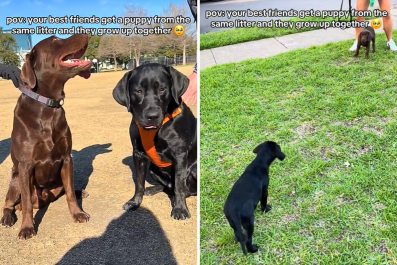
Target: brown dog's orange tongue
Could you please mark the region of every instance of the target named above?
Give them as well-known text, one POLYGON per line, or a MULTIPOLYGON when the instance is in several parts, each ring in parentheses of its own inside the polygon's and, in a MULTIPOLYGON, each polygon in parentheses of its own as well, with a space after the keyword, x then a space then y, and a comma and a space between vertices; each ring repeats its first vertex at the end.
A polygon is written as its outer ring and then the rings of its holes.
POLYGON ((82 72, 78 75, 86 79, 88 79, 91 75, 90 71, 86 71, 82 72))

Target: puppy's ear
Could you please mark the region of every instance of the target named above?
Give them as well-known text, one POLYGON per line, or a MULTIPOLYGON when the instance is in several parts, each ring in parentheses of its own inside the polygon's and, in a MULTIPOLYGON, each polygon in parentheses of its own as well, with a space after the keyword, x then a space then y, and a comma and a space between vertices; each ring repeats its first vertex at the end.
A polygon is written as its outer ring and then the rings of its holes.
POLYGON ((36 85, 36 78, 34 70, 32 63, 33 59, 33 51, 30 53, 26 54, 25 58, 25 62, 22 68, 21 75, 21 80, 26 84, 27 84, 30 89, 34 89, 36 85))
POLYGON ((260 150, 263 146, 263 143, 259 145, 253 150, 253 153, 258 154, 260 150))
POLYGON ((189 85, 189 79, 184 75, 170 66, 166 66, 168 72, 171 76, 172 80, 172 85, 171 92, 174 99, 177 104, 180 104, 179 99, 186 91, 189 85))
POLYGON ((133 70, 128 72, 123 76, 123 77, 117 84, 113 91, 113 98, 121 105, 127 107, 128 112, 131 112, 130 100, 128 83, 135 71, 133 70))
POLYGON ((281 153, 281 150, 279 150, 274 154, 279 160, 283 161, 285 157, 285 155, 282 151, 281 153))
POLYGON ((280 146, 277 143, 273 142, 272 143, 272 148, 271 146, 272 154, 272 155, 282 161, 284 160, 285 156, 285 155, 281 150, 280 146))

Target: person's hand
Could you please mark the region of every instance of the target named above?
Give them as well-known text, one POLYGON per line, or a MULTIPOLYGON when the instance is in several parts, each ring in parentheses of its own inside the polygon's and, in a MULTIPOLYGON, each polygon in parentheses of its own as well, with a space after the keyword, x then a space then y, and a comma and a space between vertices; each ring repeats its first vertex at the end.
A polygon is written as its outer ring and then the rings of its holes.
POLYGON ((186 91, 182 97, 186 104, 195 105, 197 105, 197 73, 193 73, 188 77, 190 81, 188 89, 186 91))
POLYGON ((0 77, 4 78, 5 79, 11 79, 15 87, 17 88, 19 87, 21 70, 17 67, 13 65, 3 65, 0 69, 0 77))

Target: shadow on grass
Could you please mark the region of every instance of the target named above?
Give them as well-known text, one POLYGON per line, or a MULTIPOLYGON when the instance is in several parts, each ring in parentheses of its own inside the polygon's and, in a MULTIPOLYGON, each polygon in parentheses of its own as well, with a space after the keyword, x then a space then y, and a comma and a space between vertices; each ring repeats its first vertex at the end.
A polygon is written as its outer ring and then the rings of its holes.
POLYGON ((167 238, 158 221, 151 211, 141 207, 133 212, 127 211, 120 217, 112 221, 108 226, 106 230, 100 237, 87 239, 76 245, 60 259, 57 265, 84 264, 109 264, 128 265, 133 264, 137 265, 164 264, 171 265, 178 264, 172 252, 172 248, 167 238))

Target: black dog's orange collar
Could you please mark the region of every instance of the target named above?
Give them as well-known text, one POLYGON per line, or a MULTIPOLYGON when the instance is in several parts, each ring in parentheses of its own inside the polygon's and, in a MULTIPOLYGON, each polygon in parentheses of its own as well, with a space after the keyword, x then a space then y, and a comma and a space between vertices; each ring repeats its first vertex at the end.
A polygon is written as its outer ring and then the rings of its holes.
MULTIPOLYGON (((154 145, 154 138, 156 134, 159 129, 151 131, 148 131, 143 128, 135 121, 139 130, 140 135, 142 144, 144 149, 146 153, 149 157, 152 163, 153 163, 158 167, 163 167, 161 168, 167 167, 172 165, 172 163, 164 162, 160 159, 159 155, 158 155, 154 145)), ((182 109, 183 108, 179 107, 171 114, 165 117, 162 123, 162 125, 163 125, 170 120, 182 113, 182 109)))

